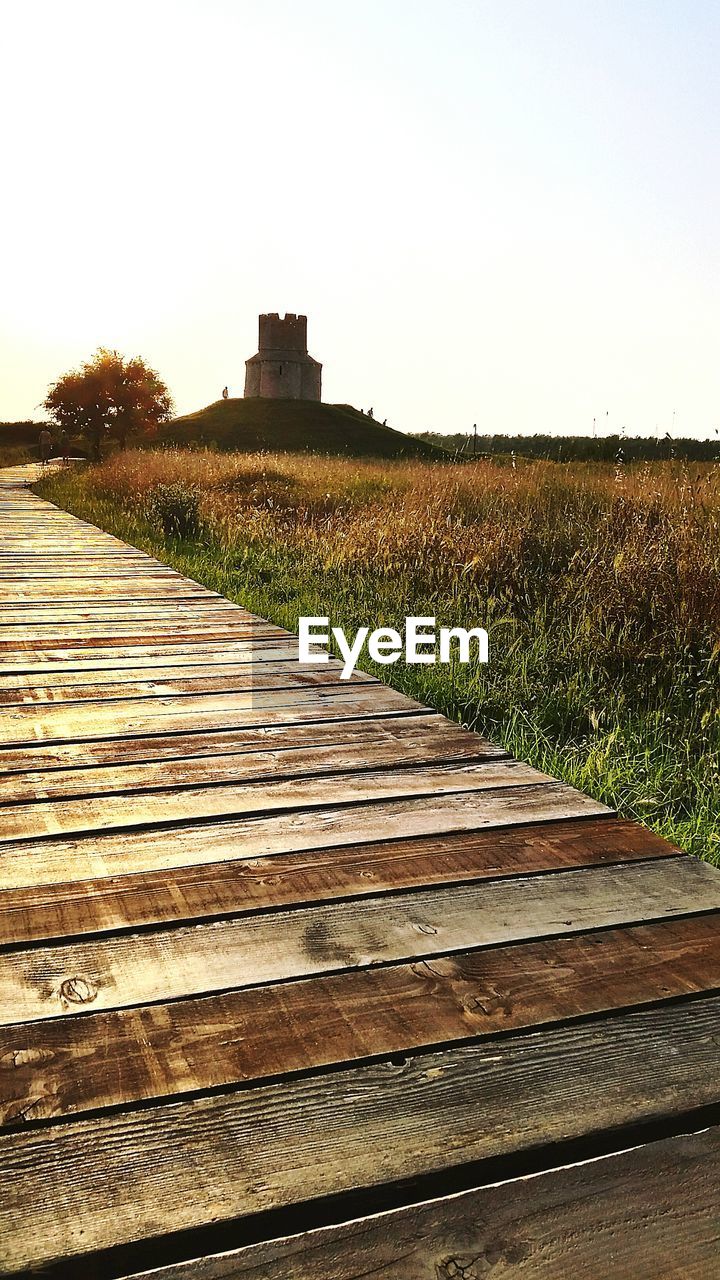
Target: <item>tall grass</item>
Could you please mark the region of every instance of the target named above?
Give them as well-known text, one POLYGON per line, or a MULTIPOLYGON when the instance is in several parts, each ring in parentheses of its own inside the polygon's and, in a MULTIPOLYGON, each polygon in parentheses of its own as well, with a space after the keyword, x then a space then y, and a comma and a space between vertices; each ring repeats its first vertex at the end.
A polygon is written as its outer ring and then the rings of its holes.
POLYGON ((32 455, 30 448, 21 444, 6 444, 0 443, 0 467, 13 467, 31 462, 36 460, 32 455))
POLYGON ((611 465, 490 462, 461 466, 414 461, 380 462, 276 454, 236 455, 178 452, 120 454, 101 466, 49 476, 41 488, 53 501, 149 550, 265 617, 294 629, 299 615, 322 614, 350 632, 361 625, 402 625, 406 614, 435 614, 439 625, 485 625, 491 637, 489 666, 367 666, 402 690, 501 741, 515 754, 646 823, 691 851, 720 863, 720 467, 659 462, 632 468, 611 465), (197 515, 193 538, 176 538, 166 509, 168 492, 197 515))

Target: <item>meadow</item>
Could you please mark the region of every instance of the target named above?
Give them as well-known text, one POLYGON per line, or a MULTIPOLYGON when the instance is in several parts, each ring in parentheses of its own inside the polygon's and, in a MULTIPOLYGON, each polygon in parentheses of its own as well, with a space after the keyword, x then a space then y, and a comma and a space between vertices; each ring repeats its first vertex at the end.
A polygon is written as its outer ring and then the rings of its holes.
POLYGON ((326 615, 349 634, 362 625, 401 627, 406 614, 435 615, 438 626, 485 626, 491 640, 488 666, 365 666, 381 679, 504 744, 512 753, 643 822, 689 851, 720 864, 720 465, 668 461, 631 466, 500 459, 467 464, 360 460, 288 454, 224 454, 198 449, 118 453, 100 466, 70 469, 44 478, 38 490, 61 506, 144 548, 266 618, 294 630, 300 615, 326 615))

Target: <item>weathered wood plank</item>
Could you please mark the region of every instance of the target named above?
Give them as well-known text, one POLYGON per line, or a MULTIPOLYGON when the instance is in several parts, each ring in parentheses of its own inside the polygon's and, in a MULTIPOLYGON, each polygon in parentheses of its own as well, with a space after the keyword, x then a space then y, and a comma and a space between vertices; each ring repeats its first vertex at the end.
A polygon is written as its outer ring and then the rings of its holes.
POLYGON ((73 707, 69 704, 6 708, 0 720, 0 749, 40 741, 84 740, 161 732, 179 732, 194 728, 235 727, 257 723, 285 723, 312 718, 330 718, 421 710, 421 705, 377 681, 369 683, 345 681, 341 683, 283 691, 277 693, 253 690, 189 696, 183 699, 158 697, 140 701, 119 699, 73 707))
POLYGON ((113 1009, 400 960, 414 959, 462 950, 720 909, 720 880, 708 866, 684 857, 656 862, 475 883, 304 908, 129 935, 120 935, 5 952, 0 973, 0 1025, 72 1015, 80 1009, 113 1009))
POLYGON ((7 1126, 192 1092, 463 1041, 720 988, 719 916, 701 916, 471 952, 460 952, 419 961, 160 1004, 0 1029, 0 1125, 7 1126))
MULTIPOLYGON (((85 703, 96 704, 112 700, 145 702, 148 698, 165 697, 183 698, 195 694, 216 693, 225 694, 245 690, 291 689, 303 685, 314 686, 335 684, 340 681, 342 668, 339 664, 316 666, 294 662, 255 662, 251 661, 240 667, 216 668, 213 673, 197 675, 192 672, 172 676, 159 674, 142 681, 88 685, 46 686, 42 684, 27 690, 3 689, 0 672, 0 706, 7 708, 85 703)), ((375 678, 357 669, 342 684, 376 685, 375 678)))
POLYGON ((83 580, 110 579, 122 583, 127 579, 133 580, 141 569, 143 576, 159 581, 175 580, 172 571, 151 560, 141 562, 131 558, 107 557, 103 558, 68 552, 61 561, 51 560, 47 557, 28 557, 11 561, 0 555, 0 582, 10 588, 12 583, 17 581, 50 584, 60 571, 67 571, 69 565, 82 575, 83 580))
MULTIPOLYGON (((284 730, 265 744, 261 734, 249 742, 247 735, 235 742, 232 735, 218 735, 222 740, 218 746, 208 734, 202 738, 197 756, 164 758, 133 764, 96 764, 90 768, 41 769, 0 775, 0 804, 62 799, 77 796, 131 795, 135 791, 151 791, 186 786, 215 785, 233 781, 259 781, 384 767, 508 759, 504 750, 438 716, 389 717, 385 720, 340 722, 318 726, 298 726, 297 732, 284 730)), ((3 815, 0 810, 0 833, 3 828, 3 815)))
POLYGON ((197 634, 190 640, 178 643, 168 641, 160 644, 139 640, 135 643, 125 644, 120 640, 114 645, 51 648, 38 641, 35 647, 18 650, 4 650, 0 655, 0 676, 67 670, 107 671, 155 666, 159 658, 163 666, 183 665, 190 661, 215 661, 221 657, 251 653, 255 650, 290 646, 294 656, 298 654, 296 637, 283 633, 266 633, 258 622, 247 637, 231 635, 221 640, 208 640, 201 634, 197 634))
MULTIPOLYGON (((88 573, 107 577, 127 574, 160 575, 165 578, 177 580, 177 572, 165 564, 144 553, 118 550, 109 551, 99 548, 76 547, 66 544, 62 553, 47 551, 40 553, 17 550, 0 552, 0 576, 5 577, 27 577, 34 581, 38 576, 48 580, 55 577, 68 578, 70 568, 87 569, 88 573)), ((0 533, 4 545, 8 540, 6 535, 0 533)))
POLYGON ((139 623, 103 627, 99 625, 92 627, 84 626, 82 635, 75 629, 64 633, 49 627, 42 635, 36 634, 29 636, 25 628, 7 628, 0 640, 0 651, 15 654, 36 649, 44 651, 71 647, 96 649, 100 647, 113 648, 135 645, 187 644, 220 641, 231 643, 238 639, 274 638, 286 634, 258 624, 241 622, 228 625, 178 626, 171 628, 139 623))
POLYGON ((150 573, 159 568, 166 577, 182 577, 175 569, 139 551, 132 551, 121 543, 109 546, 99 541, 77 540, 60 533, 51 538, 44 538, 38 534, 25 533, 17 537, 6 530, 0 532, 1 545, 4 549, 0 554, 0 567, 11 573, 19 566, 27 567, 33 571, 33 575, 51 577, 50 570, 62 579, 68 579, 73 565, 87 562, 105 571, 114 565, 130 567, 134 571, 143 571, 150 573))
POLYGON ((182 920, 187 921, 374 894, 382 894, 422 885, 427 886, 676 856, 680 851, 638 824, 605 818, 535 825, 484 832, 464 832, 405 839, 240 861, 203 864, 166 871, 128 874, 0 890, 0 945, 64 938, 182 920))
POLYGON ((384 840, 604 814, 612 812, 563 784, 551 784, 394 800, 295 811, 193 824, 164 831, 141 829, 62 838, 9 842, 3 845, 0 861, 0 889, 85 879, 105 875, 152 871, 215 861, 247 859, 384 840))
MULTIPOLYGON (((183 655, 170 655, 170 660, 138 656, 137 664, 127 659, 120 659, 117 668, 110 663, 47 663, 40 669, 12 672, 0 663, 0 696, 3 702, 49 700, 60 698, 64 690, 70 690, 68 697, 106 697, 108 686, 132 685, 148 681, 184 681, 197 678, 220 678, 224 675, 244 674, 254 667, 276 671, 278 662, 294 670, 300 665, 297 646, 290 644, 280 646, 269 640, 261 645, 249 641, 228 651, 223 647, 206 651, 193 650, 183 655)), ((343 665, 329 659, 325 669, 341 670, 343 665)))
POLYGON ((0 578, 0 595, 4 613, 56 614, 60 617, 89 608, 100 609, 104 604, 111 606, 116 602, 129 602, 141 606, 161 602, 171 603, 179 598, 198 606, 205 605, 236 610, 246 616, 248 612, 221 595, 189 580, 156 571, 115 570, 106 574, 92 573, 84 563, 76 565, 72 587, 69 579, 65 590, 54 594, 55 577, 36 577, 23 573, 17 577, 0 578))
POLYGON ((147 1271, 125 1280, 330 1280, 482 1280, 491 1276, 512 1280, 609 1280, 708 1280, 717 1274, 717 1187, 720 1183, 720 1130, 713 1129, 663 1140, 531 1177, 512 1180, 326 1228, 147 1271))
MULTIPOLYGON (((302 746, 313 747, 345 743, 355 740, 355 734, 369 738, 381 732, 380 726, 387 723, 393 732, 403 722, 416 724, 437 718, 427 709, 390 712, 375 716, 371 710, 353 717, 342 715, 283 724, 258 722, 241 726, 231 723, 229 727, 209 725, 201 718, 194 718, 186 729, 122 738, 122 762, 127 765, 144 761, 178 760, 223 752, 278 751, 302 746)), ((85 741, 27 743, 20 747, 6 747, 0 751, 0 777, 17 779, 30 772, 116 764, 118 759, 118 743, 115 737, 85 741)))
POLYGON ((73 601, 110 600, 117 598, 137 599, 140 593, 150 599, 157 593, 168 600, 174 598, 219 601, 224 599, 208 589, 181 577, 163 579, 161 585, 155 575, 118 579, 114 575, 105 579, 90 579, 86 582, 82 577, 75 576, 66 580, 53 579, 51 583, 38 583, 29 579, 2 584, 2 602, 9 602, 18 607, 27 601, 27 606, 45 601, 51 605, 68 604, 73 601))
POLYGON ((39 555, 31 549, 26 551, 13 549, 11 545, 12 540, 11 527, 6 522, 0 553, 0 569, 4 566, 25 565, 41 569, 46 565, 54 570, 68 570, 68 555, 94 562, 103 563, 108 558, 122 563, 126 562, 134 565, 162 567, 166 572, 175 572, 170 567, 149 553, 128 545, 108 547, 104 544, 99 548, 90 548, 86 546, 79 549, 66 545, 64 552, 53 555, 39 555))
MULTIPOLYGON (((67 554, 73 554, 72 549, 66 546, 65 552, 56 554, 54 558, 45 555, 39 556, 32 550, 24 552, 11 549, 12 531, 15 524, 14 518, 12 523, 4 522, 3 526, 4 534, 0 552, 0 567, 7 564, 35 565, 39 568, 48 563, 53 569, 61 570, 68 567, 67 554)), ((115 560, 146 565, 157 565, 169 572, 175 572, 165 563, 145 551, 125 545, 109 547, 103 543, 100 549, 82 549, 73 553, 89 560, 102 560, 108 556, 115 560)))
POLYGON ((405 1059, 401 1067, 383 1063, 212 1096, 0 1136, 0 1157, 6 1174, 0 1194, 0 1228, 8 1273, 105 1248, 361 1187, 371 1187, 475 1162, 660 1117, 673 1117, 718 1102, 720 999, 705 998, 532 1033, 518 1033, 491 1041, 405 1059), (73 1203, 82 1205, 82 1213, 67 1213, 68 1170, 72 1170, 73 1203))
POLYGON ((41 635, 44 627, 77 626, 82 630, 86 623, 112 623, 160 622, 166 625, 197 620, 202 625, 215 624, 219 621, 244 619, 244 614, 228 601, 226 605, 210 597, 206 599, 180 596, 149 598, 145 602, 138 595, 124 600, 118 595, 101 604, 89 600, 77 603, 77 608, 60 608, 50 604, 28 608, 8 604, 0 599, 0 636, 5 635, 5 628, 22 626, 41 635))
POLYGON ((364 803, 379 800, 424 796, 433 797, 462 792, 474 792, 510 787, 536 786, 552 781, 547 775, 511 759, 467 763, 414 766, 377 770, 333 772, 314 776, 307 771, 294 779, 276 780, 270 776, 189 788, 168 787, 147 793, 105 795, 3 806, 0 810, 0 847, 14 841, 153 825, 152 838, 159 838, 158 828, 193 821, 262 813, 364 803))
MULTIPOLYGON (((114 631, 152 634, 156 628, 159 633, 166 633, 176 630, 181 633, 195 627, 203 631, 214 631, 227 626, 229 633, 247 634, 249 624, 242 613, 230 608, 210 606, 210 601, 196 607, 190 599, 178 596, 175 601, 159 602, 151 609, 135 609, 136 596, 127 612, 122 607, 122 600, 113 596, 113 606, 99 611, 96 619, 69 619, 48 617, 47 621, 21 619, 17 622, 10 617, 0 625, 0 640, 3 645, 14 644, 17 639, 31 634, 36 641, 42 644, 46 635, 55 638, 62 633, 74 643, 82 643, 88 636, 95 640, 98 635, 112 635, 114 631)), ((4 607, 0 600, 0 610, 4 607)))

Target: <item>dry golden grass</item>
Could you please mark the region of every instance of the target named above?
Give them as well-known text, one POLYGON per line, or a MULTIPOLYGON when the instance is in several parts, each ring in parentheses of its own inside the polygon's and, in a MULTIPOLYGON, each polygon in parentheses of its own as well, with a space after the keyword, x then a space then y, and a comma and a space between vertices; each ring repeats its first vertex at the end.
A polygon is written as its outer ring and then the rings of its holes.
POLYGON ((660 462, 630 469, 581 464, 562 466, 553 463, 452 465, 418 462, 362 462, 291 455, 230 455, 174 452, 120 454, 86 478, 96 493, 146 513, 158 485, 180 485, 197 493, 202 526, 221 542, 277 540, 325 569, 398 574, 437 589, 478 588, 519 608, 533 608, 551 584, 556 607, 580 611, 588 628, 627 654, 661 653, 666 645, 683 646, 720 629, 720 467, 660 462))
POLYGON ((47 479, 44 489, 54 500, 173 561, 182 570, 290 628, 301 614, 325 614, 349 631, 361 625, 392 625, 411 613, 434 613, 441 624, 488 626, 492 661, 485 669, 384 667, 377 674, 451 715, 504 739, 511 750, 708 856, 720 857, 720 811, 718 681, 720 674, 720 467, 716 464, 653 463, 629 467, 541 462, 455 464, 415 461, 367 461, 284 454, 225 455, 207 451, 118 454, 99 467, 47 479), (163 535, 163 528, 193 534, 184 543, 163 535))

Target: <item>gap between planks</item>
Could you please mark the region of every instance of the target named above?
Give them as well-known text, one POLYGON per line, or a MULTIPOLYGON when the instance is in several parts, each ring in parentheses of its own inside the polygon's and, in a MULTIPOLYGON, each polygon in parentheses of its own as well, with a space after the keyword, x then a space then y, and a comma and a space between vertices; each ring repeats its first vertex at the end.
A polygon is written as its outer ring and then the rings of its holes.
POLYGON ((137 1274, 138 1256, 124 1264, 119 1260, 111 1275, 131 1280, 327 1280, 475 1280, 495 1272, 519 1280, 608 1280, 609 1275, 642 1280, 710 1280, 717 1272, 717 1187, 720 1183, 720 1129, 714 1129, 656 1140, 623 1152, 601 1156, 545 1172, 416 1203, 329 1226, 308 1229, 308 1214, 301 1211, 276 1226, 300 1233, 237 1248, 244 1231, 197 1235, 174 1248, 188 1259, 156 1268, 158 1258, 145 1255, 149 1269, 137 1274))

